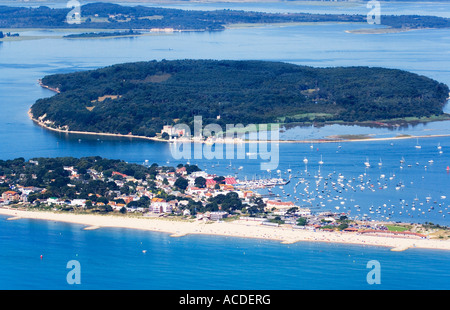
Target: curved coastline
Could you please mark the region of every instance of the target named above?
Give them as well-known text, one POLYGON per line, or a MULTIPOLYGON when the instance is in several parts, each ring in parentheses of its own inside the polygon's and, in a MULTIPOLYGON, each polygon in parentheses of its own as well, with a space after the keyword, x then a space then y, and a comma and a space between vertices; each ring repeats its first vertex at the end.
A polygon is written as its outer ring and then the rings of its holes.
POLYGON ((111 133, 102 133, 90 132, 76 131, 64 130, 50 127, 45 124, 34 117, 31 111, 31 109, 29 109, 28 114, 29 118, 35 123, 41 127, 48 130, 61 133, 74 134, 86 135, 99 136, 121 137, 130 138, 143 139, 162 142, 169 142, 169 141, 156 138, 147 137, 132 135, 113 134, 111 133))
POLYGON ((422 238, 422 239, 393 236, 379 236, 356 233, 341 232, 312 231, 287 227, 274 227, 256 224, 243 220, 236 220, 232 222, 220 222, 206 223, 202 221, 174 221, 163 219, 106 215, 98 215, 50 212, 0 208, 0 214, 13 217, 18 220, 26 218, 31 219, 64 222, 88 226, 82 229, 86 231, 99 229, 103 227, 135 229, 149 231, 167 233, 172 237, 182 237, 188 235, 205 235, 257 239, 277 241, 283 244, 291 244, 299 242, 322 242, 338 244, 350 244, 366 246, 376 246, 389 248, 393 251, 404 251, 410 248, 442 250, 450 251, 450 240, 445 240, 422 238))
MULTIPOLYGON (((214 142, 220 144, 226 144, 233 143, 231 144, 244 143, 317 143, 335 143, 358 142, 383 141, 399 140, 408 139, 427 138, 446 137, 450 137, 450 134, 438 134, 434 135, 413 135, 378 138, 372 138, 340 139, 321 139, 299 140, 270 140, 266 141, 254 140, 245 140, 241 142, 214 142)), ((154 137, 147 137, 128 134, 128 135, 108 133, 89 132, 65 130, 61 129, 53 128, 35 118, 32 113, 30 108, 28 112, 29 118, 35 123, 41 127, 48 130, 61 133, 86 135, 95 136, 104 136, 124 138, 140 139, 169 143, 175 141, 165 140, 154 137)), ((180 143, 184 142, 201 143, 207 144, 207 141, 199 141, 190 140, 186 141, 179 141, 180 143)))

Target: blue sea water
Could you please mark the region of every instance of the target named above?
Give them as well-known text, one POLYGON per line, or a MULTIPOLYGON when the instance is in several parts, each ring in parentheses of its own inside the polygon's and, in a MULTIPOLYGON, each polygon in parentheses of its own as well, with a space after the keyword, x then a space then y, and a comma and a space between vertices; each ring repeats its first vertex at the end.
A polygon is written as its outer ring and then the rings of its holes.
POLYGON ((28 219, 9 221, 0 216, 0 262, 2 266, 0 274, 0 289, 124 289, 187 290, 208 289, 241 290, 354 289, 358 290, 381 289, 449 289, 448 272, 449 255, 444 251, 411 249, 405 252, 393 252, 386 248, 350 245, 345 246, 307 242, 287 245, 274 241, 251 240, 240 238, 201 236, 186 236, 172 239, 168 234, 127 229, 104 228, 87 231, 81 225, 28 219), (380 284, 367 284, 367 275, 371 270, 366 264, 375 259, 380 263, 380 284), (71 259, 80 263, 80 284, 69 284, 66 278, 71 269, 66 266, 71 259))
MULTIPOLYGON (((104 228, 86 232, 81 225, 22 219, 11 222, 0 216, 0 289, 297 289, 449 289, 449 253, 441 251, 410 249, 404 252, 392 252, 385 248, 361 246, 308 243, 284 245, 279 242, 210 236, 190 236, 171 238, 166 234, 124 229, 104 228), (66 263, 77 259, 81 265, 81 285, 68 285, 66 263), (368 285, 366 279, 369 260, 378 260, 381 265, 381 285, 368 285)), ((0 159, 67 156, 100 156, 138 163, 145 162, 175 165, 188 159, 174 160, 168 144, 137 140, 69 135, 50 132, 36 126, 28 119, 27 111, 36 100, 54 94, 38 86, 37 80, 48 74, 72 72, 132 61, 193 58, 273 60, 320 67, 362 65, 403 69, 424 75, 450 85, 450 33, 448 29, 416 31, 381 35, 349 34, 344 30, 359 29, 361 25, 325 24, 323 25, 232 29, 216 33, 182 33, 134 38, 91 40, 48 39, 0 43, 0 159)), ((315 145, 311 149, 309 144, 279 144, 279 167, 271 171, 261 170, 260 163, 264 160, 239 159, 189 160, 208 172, 252 178, 280 175, 287 178, 291 169, 292 181, 282 189, 274 188, 273 193, 281 198, 322 210, 339 210, 361 218, 365 214, 374 219, 389 219, 410 222, 430 222, 449 225, 449 175, 445 170, 450 164, 450 137, 315 145), (304 201, 305 185, 296 185, 301 177, 314 186, 319 174, 334 182, 341 173, 354 186, 363 181, 366 189, 333 191, 328 198, 304 201), (364 163, 368 158, 373 166, 366 170, 364 163), (303 162, 304 156, 310 159, 307 168, 303 162), (442 155, 436 150, 439 143, 442 147, 442 155), (406 160, 402 168, 399 161, 402 157, 406 160), (318 167, 321 155, 325 164, 318 167), (423 147, 419 150, 414 147, 418 142, 423 147), (383 164, 381 168, 376 164, 381 160, 383 164), (410 209, 416 200, 415 210, 410 209)), ((362 133, 379 137, 402 135, 450 134, 449 121, 395 129, 340 126, 288 128, 280 136, 285 139, 315 139, 337 134, 362 133)), ((447 2, 436 4, 387 4, 383 8, 402 13, 448 14, 447 2)), ((364 12, 364 6, 318 6, 283 3, 279 6, 285 11, 304 9, 323 12, 364 12)), ((271 4, 227 4, 231 8, 273 11, 278 8, 271 4)), ((23 31, 22 36, 42 34, 48 36, 49 32, 23 31)), ((192 8, 221 8, 219 4, 198 5, 192 8)), ((322 181, 319 192, 325 187, 322 181)))

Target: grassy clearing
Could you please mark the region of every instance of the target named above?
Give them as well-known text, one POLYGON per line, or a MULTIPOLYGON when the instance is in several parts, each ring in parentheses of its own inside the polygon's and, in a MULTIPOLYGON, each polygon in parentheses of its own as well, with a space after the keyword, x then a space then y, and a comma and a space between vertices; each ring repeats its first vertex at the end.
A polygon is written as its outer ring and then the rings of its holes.
POLYGON ((386 227, 387 227, 389 231, 397 232, 401 232, 406 231, 410 228, 409 227, 401 225, 386 225, 386 227))
POLYGON ((330 118, 334 117, 334 115, 329 113, 302 113, 300 114, 299 114, 288 116, 279 117, 278 119, 280 122, 284 122, 286 119, 288 117, 292 119, 309 119, 309 121, 313 121, 318 118, 322 118, 320 119, 326 118, 330 118))
POLYGON ((370 136, 369 136, 365 134, 345 134, 343 135, 331 136, 327 138, 341 139, 346 140, 355 140, 366 139, 370 139, 370 136))

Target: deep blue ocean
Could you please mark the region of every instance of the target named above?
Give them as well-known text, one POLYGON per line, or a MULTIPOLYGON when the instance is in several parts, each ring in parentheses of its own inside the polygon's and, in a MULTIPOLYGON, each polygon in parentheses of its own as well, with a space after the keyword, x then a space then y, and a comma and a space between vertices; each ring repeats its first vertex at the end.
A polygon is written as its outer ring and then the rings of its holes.
MULTIPOLYGON (((209 172, 249 179, 292 175, 291 182, 283 188, 273 188, 273 194, 284 200, 289 200, 316 210, 339 210, 355 217, 418 223, 429 222, 450 225, 450 176, 445 170, 450 164, 450 138, 446 137, 317 145, 279 143, 279 166, 269 172, 261 168, 262 159, 174 159, 168 144, 139 140, 69 135, 50 132, 36 126, 28 119, 27 111, 36 100, 54 94, 38 86, 37 80, 48 74, 72 72, 132 61, 193 58, 273 60, 320 67, 362 65, 403 69, 424 75, 450 85, 450 29, 426 30, 383 35, 349 34, 344 30, 359 29, 361 25, 324 24, 320 25, 231 29, 216 33, 190 33, 117 39, 71 40, 50 38, 61 33, 35 30, 21 32, 21 36, 46 35, 46 39, 0 43, 0 159, 71 156, 99 156, 139 163, 149 162, 167 165, 190 162, 209 172), (320 175, 335 183, 342 176, 344 186, 340 190, 325 189, 324 179, 316 185, 320 175), (369 169, 364 164, 368 159, 372 165, 369 169), (322 157, 324 165, 317 164, 322 157), (306 156, 308 165, 302 161, 306 156)), ((386 248, 312 243, 284 245, 279 242, 210 236, 190 236, 171 238, 167 234, 108 228, 86 231, 80 225, 23 219, 10 222, 0 216, 0 289, 450 289, 449 274, 450 253, 442 251, 410 249, 404 252, 393 252, 386 248), (66 280, 69 260, 77 260, 81 267, 81 285, 69 285, 66 280), (378 260, 381 266, 381 284, 369 285, 366 280, 369 260, 378 260)), ((405 134, 417 135, 450 134, 450 122, 437 122, 391 129, 336 125, 323 127, 285 128, 279 137, 283 139, 310 139, 339 134, 365 134, 375 137, 389 137, 405 134)), ((447 2, 436 4, 386 4, 389 11, 406 14, 421 13, 446 15, 450 8, 447 2)), ((229 4, 229 8, 277 11, 273 4, 229 4)), ((291 4, 281 4, 281 11, 326 11, 326 6, 295 6, 291 4)), ((333 4, 327 12, 364 12, 365 7, 333 4)), ((206 9, 222 7, 198 4, 192 8, 206 9)), ((367 28, 377 25, 363 25, 367 28)))
POLYGON ((0 261, 2 265, 0 289, 119 289, 186 290, 276 290, 319 289, 449 289, 448 270, 449 257, 444 251, 410 249, 404 252, 393 252, 386 248, 349 245, 345 246, 309 242, 285 245, 275 241, 249 240, 250 239, 204 236, 187 236, 173 239, 168 234, 135 230, 104 228, 90 231, 82 230, 83 226, 65 223, 25 219, 7 221, 3 215, 0 219, 0 261), (380 261, 381 284, 368 284, 366 278, 369 271, 366 264, 372 260, 380 261), (71 269, 66 267, 70 260, 77 260, 80 265, 80 284, 68 284, 66 278, 71 269))

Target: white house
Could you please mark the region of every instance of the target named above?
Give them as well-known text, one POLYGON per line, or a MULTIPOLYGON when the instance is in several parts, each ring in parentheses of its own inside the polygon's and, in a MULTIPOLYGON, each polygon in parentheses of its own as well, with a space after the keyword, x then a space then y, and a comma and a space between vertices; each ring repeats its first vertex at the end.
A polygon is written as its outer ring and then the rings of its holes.
POLYGON ((86 201, 85 199, 74 199, 71 201, 71 205, 74 206, 78 206, 85 207, 86 201))
POLYGON ((184 211, 183 209, 183 214, 184 216, 188 216, 192 214, 191 213, 189 209, 185 209, 184 211))
POLYGON ((161 198, 153 198, 151 201, 150 210, 151 212, 156 213, 171 213, 173 209, 171 204, 165 200, 161 198))

